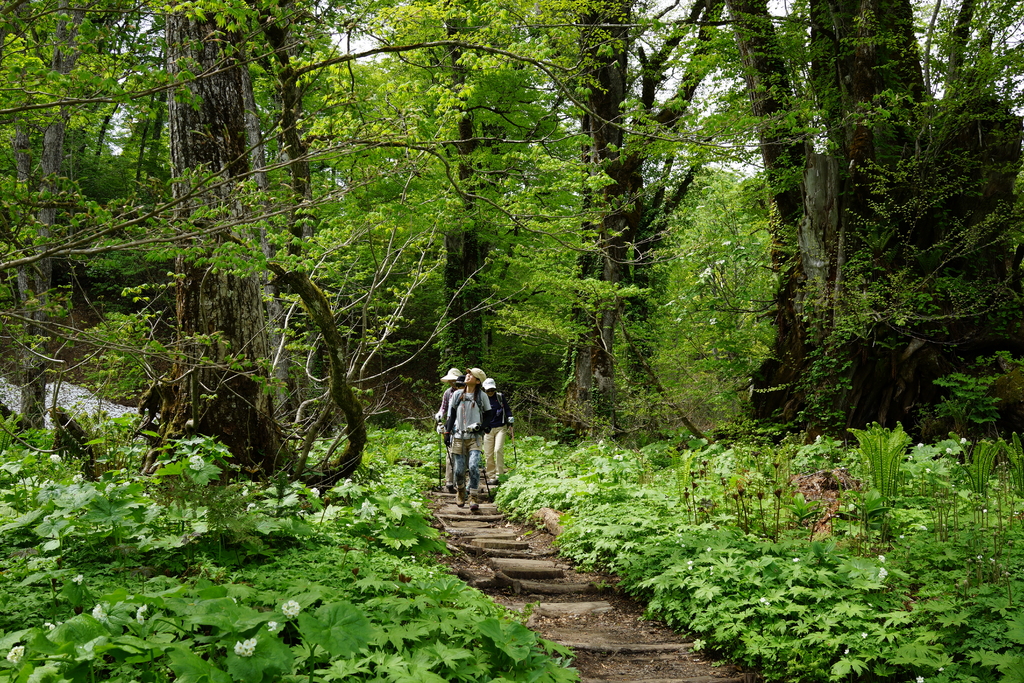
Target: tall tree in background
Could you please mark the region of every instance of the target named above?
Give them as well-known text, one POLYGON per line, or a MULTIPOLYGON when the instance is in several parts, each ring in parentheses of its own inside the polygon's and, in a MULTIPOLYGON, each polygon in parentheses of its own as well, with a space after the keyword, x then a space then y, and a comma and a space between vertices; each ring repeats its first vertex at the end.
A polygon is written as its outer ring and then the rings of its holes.
MULTIPOLYGON (((582 88, 586 106, 581 119, 581 132, 586 136, 581 157, 590 179, 583 191, 586 220, 582 231, 592 244, 579 255, 582 298, 574 314, 582 330, 578 344, 571 349, 571 375, 565 403, 580 428, 616 428, 617 402, 615 341, 625 302, 620 287, 652 285, 649 270, 665 227, 665 218, 682 202, 700 157, 657 148, 654 139, 679 136, 706 68, 696 58, 705 53, 710 34, 697 25, 720 14, 720 2, 696 2, 685 17, 669 22, 674 28, 660 35, 652 26, 664 18, 666 10, 655 17, 636 17, 633 0, 600 0, 588 4, 581 18, 580 49, 587 74, 582 88), (681 177, 675 167, 688 167, 681 177), (655 45, 649 55, 643 45, 655 45), (646 27, 650 34, 641 33, 638 27, 646 27)), ((640 321, 646 316, 646 307, 634 300, 631 310, 640 321)))
POLYGON ((812 0, 793 25, 808 24, 811 31, 779 29, 764 0, 728 0, 753 112, 760 120, 760 147, 775 206, 775 266, 780 275, 774 353, 756 380, 754 404, 756 416, 796 420, 814 426, 861 426, 876 420, 884 425, 919 420, 921 409, 942 399, 933 381, 950 373, 970 369, 976 358, 1001 351, 1024 356, 1020 303, 1019 206, 1013 183, 1020 170, 1021 134, 1019 77, 1024 68, 1014 52, 1020 5, 998 8, 969 0, 945 11, 937 3, 923 38, 915 33, 914 6, 907 0, 850 0, 836 4, 812 0), (809 128, 824 132, 808 138, 809 128))
MULTIPOLYGON (((53 258, 45 256, 18 269, 18 290, 25 317, 33 321, 27 325, 21 369, 21 414, 25 425, 41 428, 44 420, 49 352, 47 348, 50 290, 52 286, 53 258)), ((42 245, 48 241, 58 218, 58 201, 56 196, 63 188, 60 180, 70 108, 65 105, 48 110, 39 122, 43 130, 38 172, 41 176, 39 187, 41 207, 38 212, 35 238, 42 245)), ((72 9, 66 0, 61 0, 56 8, 55 23, 49 36, 49 46, 39 45, 39 53, 22 55, 27 61, 48 59, 51 77, 57 82, 71 73, 79 57, 78 31, 84 17, 83 9, 72 9)), ((32 179, 31 143, 26 120, 23 116, 17 125, 13 142, 19 184, 29 184, 32 179)), ((11 42, 27 45, 35 41, 24 41, 24 33, 19 40, 11 42)), ((30 5, 27 12, 32 13, 39 9, 30 5)), ((27 30, 29 21, 22 26, 27 30)))
POLYGON ((215 226, 244 218, 237 187, 250 170, 243 91, 247 81, 241 72, 241 39, 239 33, 221 28, 215 20, 177 12, 167 17, 168 72, 173 78, 189 72, 198 76, 171 92, 168 117, 172 163, 175 177, 174 195, 179 201, 179 219, 196 226, 211 228, 210 237, 196 241, 176 259, 176 308, 182 359, 175 367, 169 384, 174 403, 163 417, 164 438, 192 432, 217 436, 242 466, 268 473, 275 471, 282 445, 261 365, 269 356, 260 282, 255 274, 237 270, 238 264, 218 263, 214 250, 232 240, 228 228, 215 226))

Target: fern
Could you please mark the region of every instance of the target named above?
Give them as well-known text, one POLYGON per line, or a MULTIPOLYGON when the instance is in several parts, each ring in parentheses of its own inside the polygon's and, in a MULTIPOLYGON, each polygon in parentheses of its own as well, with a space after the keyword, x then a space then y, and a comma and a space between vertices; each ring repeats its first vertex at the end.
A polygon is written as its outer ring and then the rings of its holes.
POLYGON ((971 462, 963 464, 963 468, 967 475, 971 489, 981 495, 987 494, 988 482, 996 458, 1003 446, 1002 442, 979 441, 974 447, 971 456, 971 462))
POLYGON ((1011 478, 1018 494, 1024 497, 1024 447, 1018 434, 1013 432, 1010 444, 1003 444, 1004 450, 1011 465, 1011 478))
POLYGON ((860 450, 866 459, 874 488, 881 494, 884 500, 888 500, 896 491, 902 458, 912 440, 903 430, 902 425, 898 423, 896 428, 891 430, 882 427, 876 422, 865 430, 851 429, 850 431, 858 438, 860 450))

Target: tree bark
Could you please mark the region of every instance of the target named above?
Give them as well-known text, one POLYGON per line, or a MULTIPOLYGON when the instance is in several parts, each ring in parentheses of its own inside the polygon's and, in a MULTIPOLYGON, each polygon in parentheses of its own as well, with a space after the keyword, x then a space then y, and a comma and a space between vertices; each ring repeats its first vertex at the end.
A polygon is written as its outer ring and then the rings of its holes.
MULTIPOLYGON (((952 50, 942 97, 923 107, 928 97, 914 30, 912 7, 907 0, 851 0, 841 3, 810 2, 811 86, 806 94, 825 118, 834 152, 821 154, 779 122, 797 101, 786 60, 763 0, 729 0, 753 112, 762 119, 761 148, 777 211, 775 268, 780 272, 774 352, 754 381, 754 416, 794 422, 812 430, 859 427, 875 421, 887 426, 919 423, 943 396, 933 380, 955 371, 972 371, 975 357, 1005 350, 1018 357, 1024 352, 1019 299, 1019 265, 1014 261, 1009 229, 1017 219, 1013 182, 1021 162, 1021 122, 1007 103, 963 85, 985 76, 952 50)), ((951 45, 964 47, 969 41, 972 1, 964 1, 951 45)))
MULTIPOLYGON (((238 275, 208 261, 218 243, 230 238, 226 231, 208 242, 197 242, 176 259, 176 303, 182 359, 172 371, 173 406, 162 418, 161 436, 166 440, 193 432, 217 437, 225 444, 240 467, 267 475, 279 468, 284 444, 274 421, 270 393, 264 389, 262 363, 268 358, 268 343, 258 275, 238 275)), ((219 29, 213 19, 206 21, 179 13, 167 17, 168 72, 177 78, 185 69, 200 76, 176 87, 169 101, 168 114, 175 197, 181 199, 180 220, 212 221, 224 216, 238 216, 241 211, 233 195, 237 181, 249 171, 243 91, 244 83, 239 65, 240 37, 219 29)))

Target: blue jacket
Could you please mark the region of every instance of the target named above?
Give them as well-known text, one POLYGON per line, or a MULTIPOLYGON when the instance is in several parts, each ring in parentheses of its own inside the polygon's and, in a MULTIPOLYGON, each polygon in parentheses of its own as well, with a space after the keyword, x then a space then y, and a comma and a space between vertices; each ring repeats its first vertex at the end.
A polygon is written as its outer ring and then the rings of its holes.
POLYGON ((490 420, 488 425, 488 429, 504 426, 508 424, 508 418, 512 416, 512 412, 507 401, 501 392, 496 392, 491 399, 491 411, 490 420))

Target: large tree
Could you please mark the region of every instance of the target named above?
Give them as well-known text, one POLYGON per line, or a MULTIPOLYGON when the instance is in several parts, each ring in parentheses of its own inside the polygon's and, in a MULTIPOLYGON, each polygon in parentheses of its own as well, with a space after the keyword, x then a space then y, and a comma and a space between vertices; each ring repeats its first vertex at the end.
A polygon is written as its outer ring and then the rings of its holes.
POLYGON ((998 8, 969 0, 947 10, 936 4, 924 18, 927 28, 921 31, 910 0, 813 0, 784 18, 771 16, 765 0, 728 0, 753 114, 759 118, 759 141, 775 212, 775 267, 780 274, 775 351, 755 382, 754 406, 757 416, 795 420, 811 426, 861 426, 874 420, 886 425, 922 419, 922 410, 942 399, 934 380, 956 371, 968 371, 977 358, 1003 351, 1019 358, 1024 352, 1020 296, 1020 214, 1014 185, 1022 159, 1019 78, 1024 67, 1015 52, 1020 7, 998 8))
POLYGON ((169 74, 177 78, 186 73, 197 74, 171 92, 168 117, 171 155, 175 178, 174 195, 179 202, 179 220, 211 231, 208 237, 196 240, 176 260, 176 304, 181 356, 167 385, 173 399, 163 412, 164 438, 192 432, 218 436, 241 466, 268 474, 277 468, 283 442, 276 425, 262 364, 268 359, 267 332, 259 277, 217 250, 234 240, 227 225, 245 221, 238 188, 250 171, 246 122, 241 37, 238 32, 222 29, 216 20, 193 14, 177 13, 167 16, 166 36, 169 74))

